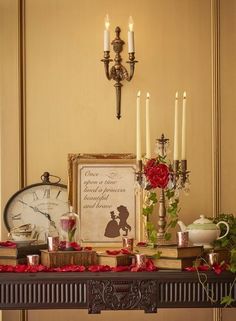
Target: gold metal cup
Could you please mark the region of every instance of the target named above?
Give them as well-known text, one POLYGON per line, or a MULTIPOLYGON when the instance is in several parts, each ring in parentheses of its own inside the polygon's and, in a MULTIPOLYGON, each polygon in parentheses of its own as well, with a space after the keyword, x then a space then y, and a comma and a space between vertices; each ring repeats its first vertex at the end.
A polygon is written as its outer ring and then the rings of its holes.
POLYGON ((187 231, 184 232, 180 231, 181 232, 177 232, 177 241, 178 247, 187 247, 189 244, 189 232, 187 231))
POLYGON ((59 236, 49 236, 48 239, 48 250, 49 252, 58 251, 59 247, 59 236))
POLYGON ((219 253, 216 253, 212 252, 214 253, 209 253, 208 256, 208 261, 209 265, 213 266, 214 265, 219 263, 219 253))
POLYGON ((132 253, 133 250, 134 240, 134 238, 126 237, 124 237, 122 238, 123 242, 123 248, 129 249, 132 253))
POLYGON ((138 268, 145 268, 146 266, 146 255, 144 254, 136 253, 135 256, 135 263, 138 268))
POLYGON ((39 257, 40 259, 39 255, 35 254, 33 255, 27 255, 27 264, 32 266, 39 265, 39 257))

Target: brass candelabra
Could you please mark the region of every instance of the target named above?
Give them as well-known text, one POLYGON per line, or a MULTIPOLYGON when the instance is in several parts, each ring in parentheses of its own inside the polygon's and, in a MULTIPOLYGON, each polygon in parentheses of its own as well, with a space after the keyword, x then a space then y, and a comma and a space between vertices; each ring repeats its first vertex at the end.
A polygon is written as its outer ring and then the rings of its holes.
POLYGON ((135 53, 133 52, 129 53, 129 59, 127 62, 130 66, 130 72, 128 73, 127 69, 122 65, 122 61, 121 54, 123 47, 125 43, 120 37, 121 28, 117 26, 115 30, 116 35, 115 39, 111 43, 111 44, 115 53, 114 64, 109 70, 109 64, 113 61, 110 57, 110 51, 104 51, 104 57, 101 61, 104 63, 105 73, 108 80, 114 80, 115 82, 114 86, 116 90, 116 116, 119 120, 121 116, 121 87, 123 86, 122 81, 125 80, 130 81, 133 77, 134 73, 135 65, 138 61, 135 60, 135 53))
MULTIPOLYGON (((169 165, 170 171, 170 181, 174 190, 178 190, 187 188, 187 184, 189 181, 189 173, 190 173, 187 169, 187 160, 174 160, 172 164, 169 165)), ((167 222, 166 215, 165 191, 162 187, 161 188, 158 202, 159 202, 158 216, 158 220, 157 225, 158 225, 157 234, 157 239, 158 243, 165 243, 165 239, 164 237, 166 230, 166 226, 167 222)), ((165 138, 164 133, 160 136, 162 137, 157 139, 157 155, 161 156, 161 158, 165 158, 167 154, 167 146, 169 142, 169 138, 165 138)), ((145 179, 143 169, 143 163, 141 159, 137 164, 137 168, 136 177, 138 184, 145 190, 145 179)))

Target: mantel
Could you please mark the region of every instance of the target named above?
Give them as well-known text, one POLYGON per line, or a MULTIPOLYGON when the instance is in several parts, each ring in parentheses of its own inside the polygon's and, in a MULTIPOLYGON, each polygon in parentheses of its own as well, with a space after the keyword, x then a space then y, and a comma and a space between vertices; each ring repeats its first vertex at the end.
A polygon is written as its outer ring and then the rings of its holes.
MULTIPOLYGON (((229 294, 232 287, 231 296, 236 300, 236 284, 233 284, 235 275, 229 272, 223 272, 220 276, 212 272, 204 272, 207 276, 207 280, 206 287, 214 293, 214 298, 217 302, 213 304, 209 299, 204 289, 198 280, 196 272, 168 271, 163 271, 153 272, 106 272, 94 273, 90 272, 32 273, 0 273, 0 309, 5 309, 9 310, 14 309, 87 309, 89 313, 99 313, 104 310, 142 310, 147 313, 156 313, 158 309, 163 308, 191 307, 192 308, 206 308, 221 307, 220 302, 221 298, 229 294)), ((231 305, 236 307, 236 301, 231 305)))

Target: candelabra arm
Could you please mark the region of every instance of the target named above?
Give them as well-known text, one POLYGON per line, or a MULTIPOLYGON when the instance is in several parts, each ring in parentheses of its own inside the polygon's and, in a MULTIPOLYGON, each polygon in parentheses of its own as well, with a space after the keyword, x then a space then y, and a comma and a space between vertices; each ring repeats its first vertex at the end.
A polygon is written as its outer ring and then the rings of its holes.
POLYGON ((104 59, 101 60, 104 64, 105 73, 108 80, 111 80, 112 78, 112 77, 109 71, 109 63, 113 61, 114 60, 110 59, 110 52, 108 51, 104 51, 104 59))
POLYGON ((134 51, 133 53, 129 53, 129 59, 126 63, 130 64, 130 71, 129 75, 126 79, 127 81, 131 81, 132 77, 133 78, 135 68, 135 64, 139 61, 137 61, 135 59, 134 51))

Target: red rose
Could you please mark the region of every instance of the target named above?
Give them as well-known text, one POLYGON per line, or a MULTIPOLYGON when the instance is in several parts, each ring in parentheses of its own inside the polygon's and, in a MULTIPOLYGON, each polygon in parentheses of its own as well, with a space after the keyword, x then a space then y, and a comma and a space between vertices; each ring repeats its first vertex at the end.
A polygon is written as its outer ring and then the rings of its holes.
POLYGON ((149 159, 144 167, 144 174, 147 175, 148 175, 149 170, 157 165, 157 163, 156 159, 152 158, 153 159, 149 159))
POLYGON ((147 178, 152 188, 157 188, 157 187, 165 189, 167 185, 169 180, 169 170, 167 165, 165 164, 158 164, 150 168, 149 166, 149 168, 146 173, 147 178))
POLYGON ((67 231, 65 232, 72 231, 76 226, 76 219, 74 218, 62 218, 60 221, 62 229, 64 230, 62 231, 67 231))

